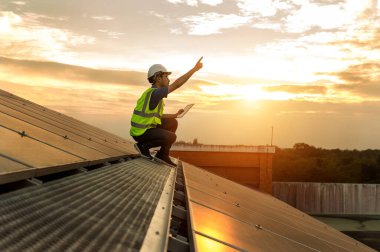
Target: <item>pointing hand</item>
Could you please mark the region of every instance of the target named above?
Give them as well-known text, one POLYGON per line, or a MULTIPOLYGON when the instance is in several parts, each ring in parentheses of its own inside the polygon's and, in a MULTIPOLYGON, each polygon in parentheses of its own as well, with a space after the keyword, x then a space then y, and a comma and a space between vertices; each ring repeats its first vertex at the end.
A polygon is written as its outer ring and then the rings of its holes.
POLYGON ((203 55, 198 61, 194 67, 193 69, 196 71, 197 71, 203 67, 203 63, 201 62, 203 58, 203 55))

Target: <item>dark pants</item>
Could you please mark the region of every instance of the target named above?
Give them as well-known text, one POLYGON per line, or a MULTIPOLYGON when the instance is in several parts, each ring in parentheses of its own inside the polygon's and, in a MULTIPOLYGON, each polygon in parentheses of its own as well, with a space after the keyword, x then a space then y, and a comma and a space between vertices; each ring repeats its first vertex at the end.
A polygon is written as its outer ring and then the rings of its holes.
POLYGON ((176 136, 175 132, 176 132, 178 125, 178 121, 174 118, 166 118, 161 120, 162 124, 157 126, 157 128, 151 128, 145 131, 144 135, 138 136, 132 136, 138 143, 144 144, 145 147, 150 148, 161 146, 159 153, 159 155, 168 156, 170 149, 172 145, 176 140, 176 136))

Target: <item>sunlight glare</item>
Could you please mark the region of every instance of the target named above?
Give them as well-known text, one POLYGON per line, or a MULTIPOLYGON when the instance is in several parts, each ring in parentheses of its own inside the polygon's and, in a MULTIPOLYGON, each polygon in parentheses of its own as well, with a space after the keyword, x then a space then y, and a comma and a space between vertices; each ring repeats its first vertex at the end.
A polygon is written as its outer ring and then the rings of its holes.
POLYGON ((200 86, 201 90, 207 95, 218 96, 220 100, 242 100, 250 102, 253 102, 261 100, 289 100, 297 97, 296 95, 291 93, 278 91, 279 92, 270 92, 262 90, 261 86, 263 86, 259 84, 243 85, 232 85, 220 84, 216 86, 200 86))
POLYGON ((12 25, 20 23, 22 21, 20 17, 12 12, 0 12, 0 34, 3 33, 7 33, 12 31, 12 25))

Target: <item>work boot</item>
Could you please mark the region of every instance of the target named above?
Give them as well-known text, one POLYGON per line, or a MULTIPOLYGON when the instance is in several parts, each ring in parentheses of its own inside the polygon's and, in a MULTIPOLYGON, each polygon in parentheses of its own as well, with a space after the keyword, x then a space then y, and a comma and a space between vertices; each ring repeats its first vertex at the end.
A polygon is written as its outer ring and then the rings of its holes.
POLYGON ((149 159, 150 159, 154 158, 150 155, 149 148, 147 148, 144 144, 140 143, 135 143, 134 145, 135 149, 139 152, 141 156, 149 159))
POLYGON ((160 151, 159 153, 158 151, 157 154, 156 153, 155 158, 160 160, 171 166, 176 167, 177 167, 177 165, 171 161, 170 157, 169 156, 161 155, 160 151))

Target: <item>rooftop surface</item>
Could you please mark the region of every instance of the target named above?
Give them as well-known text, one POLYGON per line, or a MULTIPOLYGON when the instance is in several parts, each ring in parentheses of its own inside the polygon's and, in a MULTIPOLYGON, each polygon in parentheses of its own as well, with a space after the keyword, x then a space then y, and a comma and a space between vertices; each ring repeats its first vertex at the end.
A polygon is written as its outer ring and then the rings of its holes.
POLYGON ((152 217, 170 171, 168 166, 155 164, 142 158, 138 158, 127 162, 119 163, 44 183, 38 186, 28 187, 0 195, 0 251, 139 251, 144 239, 152 217))

